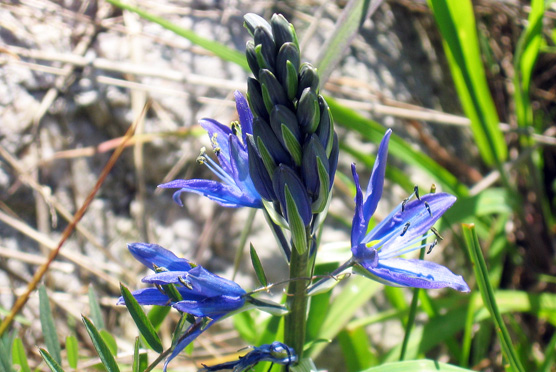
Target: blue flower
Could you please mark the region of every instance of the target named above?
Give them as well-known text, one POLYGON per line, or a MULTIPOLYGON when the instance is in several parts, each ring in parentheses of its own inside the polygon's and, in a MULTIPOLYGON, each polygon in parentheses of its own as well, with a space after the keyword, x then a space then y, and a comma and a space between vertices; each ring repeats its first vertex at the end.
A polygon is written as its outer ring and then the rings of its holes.
MULTIPOLYGON (((140 243, 135 243, 127 245, 134 258, 157 273, 143 277, 142 282, 154 284, 158 287, 141 289, 131 292, 140 305, 155 305, 166 306, 170 305, 180 311, 195 316, 195 320, 179 339, 172 353, 165 363, 164 370, 172 359, 176 356, 191 342, 218 320, 244 307, 247 295, 245 291, 236 283, 214 274, 199 266, 195 266, 185 259, 179 258, 171 252, 156 244, 140 243), (175 285, 180 298, 176 299, 171 293, 166 293, 162 286, 175 285)), ((117 304, 125 304, 122 296, 117 304)))
POLYGON ((258 347, 254 347, 252 351, 241 357, 239 360, 227 362, 212 366, 208 366, 202 365, 205 367, 199 371, 201 372, 211 372, 226 369, 231 369, 235 372, 240 372, 249 370, 260 362, 266 361, 287 366, 297 362, 297 356, 294 350, 285 344, 276 341, 271 344, 265 344, 258 347))
POLYGON ((253 116, 246 100, 240 92, 236 91, 235 94, 237 111, 239 116, 240 126, 235 125, 231 128, 211 119, 200 119, 201 126, 206 129, 219 162, 219 165, 203 153, 199 156, 198 161, 206 165, 221 181, 201 179, 192 179, 186 180, 178 179, 157 186, 163 188, 176 188, 180 189, 173 194, 173 198, 176 203, 183 206, 180 196, 182 192, 192 192, 203 195, 225 207, 248 207, 259 208, 263 207, 261 196, 256 190, 249 172, 249 165, 247 145, 247 135, 253 133, 253 116), (242 132, 239 138, 237 130, 242 132))
MULTIPOLYGON (((469 287, 461 276, 456 275, 444 266, 423 260, 398 258, 404 254, 423 247, 421 243, 424 234, 431 230, 433 224, 455 203, 456 197, 446 193, 437 193, 424 195, 411 202, 405 201, 399 205, 382 221, 367 234, 370 219, 375 211, 382 194, 388 147, 391 130, 388 130, 380 144, 376 161, 370 178, 365 197, 363 195, 355 165, 351 165, 356 188, 355 207, 351 236, 352 260, 360 273, 384 284, 403 287, 430 288, 450 287, 458 291, 469 292, 469 287)), ((437 234, 434 230, 426 235, 432 236, 437 234)))

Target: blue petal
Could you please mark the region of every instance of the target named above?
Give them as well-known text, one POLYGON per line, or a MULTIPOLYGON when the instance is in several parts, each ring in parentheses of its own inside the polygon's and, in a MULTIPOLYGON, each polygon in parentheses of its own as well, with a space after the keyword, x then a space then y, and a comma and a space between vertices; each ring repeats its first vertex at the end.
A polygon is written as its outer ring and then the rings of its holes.
POLYGON ((186 281, 191 285, 193 291, 204 294, 205 296, 210 297, 223 295, 236 296, 243 296, 246 292, 236 283, 230 280, 223 278, 208 271, 201 266, 197 266, 187 273, 186 281))
POLYGON ((360 252, 361 249, 365 249, 365 247, 360 245, 361 241, 365 235, 368 227, 368 221, 363 213, 363 196, 360 184, 359 177, 356 170, 355 164, 352 164, 351 167, 355 186, 356 190, 355 201, 355 210, 354 217, 352 223, 351 240, 352 252, 355 257, 361 256, 365 252, 360 252))
POLYGON ((202 326, 203 322, 203 318, 197 318, 195 322, 188 328, 180 338, 171 355, 167 359, 164 364, 163 371, 166 372, 169 362, 175 358, 186 347, 194 340, 216 322, 221 318, 218 317, 209 322, 206 326, 202 326))
POLYGON ((436 263, 422 260, 393 258, 379 261, 378 267, 374 268, 367 266, 365 262, 360 263, 368 272, 377 277, 383 283, 396 286, 421 288, 430 289, 449 287, 462 292, 469 292, 470 290, 463 277, 455 274, 445 267, 436 263))
POLYGON ((392 130, 388 128, 380 144, 376 159, 373 168, 367 188, 363 209, 363 213, 367 220, 370 220, 376 209, 379 201, 382 195, 385 172, 388 152, 388 145, 392 130))
POLYGON ((246 198, 250 198, 253 204, 261 208, 263 207, 261 195, 257 192, 250 174, 249 163, 247 148, 239 142, 239 139, 235 136, 230 136, 231 162, 233 177, 239 189, 241 189, 246 198))
POLYGON ((245 301, 244 297, 234 296, 220 296, 216 297, 211 297, 200 300, 185 300, 177 302, 172 306, 180 311, 200 317, 208 317, 213 318, 220 315, 223 315, 236 310, 240 308, 244 305, 245 301))
POLYGON ((250 109, 247 101, 243 95, 239 91, 235 91, 234 94, 236 102, 236 106, 242 131, 243 143, 246 144, 247 142, 247 134, 253 134, 253 115, 250 109))
POLYGON ((129 251, 137 260, 150 269, 155 270, 153 265, 170 270, 187 271, 191 269, 191 266, 187 260, 182 258, 178 258, 174 253, 156 244, 142 243, 130 243, 128 246, 129 251))
POLYGON ((182 284, 182 280, 186 278, 188 271, 165 271, 146 276, 142 280, 142 282, 147 283, 160 285, 177 284, 182 284))
POLYGON ((157 186, 161 188, 179 188, 181 189, 175 192, 173 198, 179 205, 184 206, 179 197, 182 192, 193 192, 205 196, 221 205, 225 207, 240 207, 244 206, 257 208, 260 207, 260 200, 256 200, 252 197, 243 193, 237 186, 227 185, 212 180, 196 179, 187 180, 179 179, 157 186))
POLYGON ((422 196, 420 200, 415 200, 407 204, 403 212, 399 206, 396 211, 378 225, 364 238, 363 243, 367 243, 373 241, 381 241, 381 246, 380 255, 385 255, 392 249, 398 249, 407 245, 407 243, 417 240, 432 227, 435 222, 455 203, 456 197, 446 193, 439 193, 435 194, 429 194, 422 196), (407 223, 410 224, 403 236, 402 233, 407 223))
MULTIPOLYGON (((132 292, 132 294, 140 305, 153 305, 166 306, 170 304, 170 298, 156 288, 150 288, 140 289, 132 292)), ((123 297, 120 297, 118 300, 117 305, 124 305, 125 303, 123 297)))

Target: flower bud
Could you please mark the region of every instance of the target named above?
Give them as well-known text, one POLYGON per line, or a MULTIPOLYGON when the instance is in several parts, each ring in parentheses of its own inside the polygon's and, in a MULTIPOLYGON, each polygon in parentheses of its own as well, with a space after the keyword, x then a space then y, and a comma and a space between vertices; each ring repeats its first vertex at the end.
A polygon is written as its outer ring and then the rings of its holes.
POLYGON ((318 74, 317 69, 307 62, 301 65, 299 72, 299 78, 298 91, 297 96, 300 97, 303 92, 307 88, 311 88, 314 92, 318 92, 319 82, 319 78, 318 74))
POLYGON ((293 27, 285 18, 282 14, 274 14, 271 19, 270 25, 271 23, 272 32, 276 45, 279 47, 284 44, 289 42, 293 42, 297 45, 297 36, 293 27))
POLYGON ((320 117, 320 110, 319 105, 318 98, 314 91, 310 88, 306 88, 303 92, 298 102, 297 109, 297 117, 300 125, 302 129, 305 133, 314 133, 319 125, 320 117))

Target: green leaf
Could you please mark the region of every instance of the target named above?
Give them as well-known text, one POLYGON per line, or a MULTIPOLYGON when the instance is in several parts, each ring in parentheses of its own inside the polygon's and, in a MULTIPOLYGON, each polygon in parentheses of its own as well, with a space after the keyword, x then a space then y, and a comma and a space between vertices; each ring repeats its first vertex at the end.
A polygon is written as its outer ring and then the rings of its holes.
POLYGON ((162 353, 163 347, 154 327, 138 303, 129 290, 122 284, 120 284, 121 292, 126 306, 129 312, 138 328, 139 331, 149 346, 158 353, 162 353))
POLYGON ((493 290, 490 283, 488 271, 478 239, 473 225, 463 225, 463 233, 471 261, 472 261, 475 274, 482 298, 492 317, 499 340, 501 344, 503 353, 506 358, 515 372, 525 372, 517 354, 513 346, 512 341, 504 323, 498 308, 493 290))
POLYGON ((411 361, 407 361, 383 364, 377 367, 370 368, 360 372, 405 372, 409 371, 414 372, 460 372, 471 371, 473 370, 466 369, 432 360, 415 360, 411 361))
POLYGON ((75 336, 71 335, 66 338, 66 350, 68 362, 69 366, 74 369, 77 369, 79 355, 78 354, 78 342, 75 336))
POLYGON ((25 349, 22 342, 20 338, 15 338, 12 347, 12 363, 17 364, 21 366, 20 372, 30 372, 30 370, 25 352, 25 349))
POLYGON ((369 367, 373 364, 377 363, 376 357, 372 355, 367 333, 364 327, 358 327, 358 328, 341 331, 338 335, 338 340, 340 344, 344 357, 346 363, 347 371, 352 372, 356 372, 369 367))
MULTIPOLYGON (((389 148, 389 154, 401 160, 407 164, 414 166, 423 171, 430 176, 434 182, 442 186, 443 191, 448 192, 457 196, 464 196, 468 194, 468 190, 466 186, 459 182, 455 176, 432 159, 423 153, 414 149, 410 144, 395 134, 392 134, 390 139, 389 148)), ((383 126, 372 120, 365 118, 351 109, 349 109, 339 104, 330 97, 325 97, 337 124, 341 125, 348 129, 356 131, 364 138, 378 144, 382 139, 386 130, 383 126)))
POLYGON ((99 329, 104 329, 105 327, 104 323, 101 309, 97 299, 98 297, 95 292, 93 286, 91 285, 88 290, 89 303, 90 311, 90 315, 95 326, 99 329))
POLYGON ((483 160, 490 165, 501 165, 507 159, 507 147, 502 133, 499 127, 499 118, 489 88, 483 67, 471 0, 429 0, 429 3, 442 36, 444 48, 452 74, 456 89, 466 115, 471 120, 471 128, 476 143, 483 160))
POLYGON ((39 352, 41 356, 45 362, 52 372, 64 372, 59 363, 57 363, 51 355, 44 349, 43 348, 39 348, 39 352))
MULTIPOLYGON (((356 276, 349 279, 343 287, 341 293, 336 296, 330 308, 322 325, 321 330, 316 338, 325 339, 332 339, 344 328, 347 323, 361 307, 365 303, 383 286, 376 282, 363 277, 356 276)), ((323 343, 318 343, 313 346, 305 355, 315 358, 327 345, 323 343)))
POLYGON ((289 153, 291 155, 297 166, 300 166, 302 161, 302 149, 300 144, 294 135, 291 131, 286 124, 281 124, 281 131, 285 146, 289 153))
POLYGON ((107 372, 119 372, 119 368, 110 350, 97 329, 91 321, 87 317, 83 316, 82 319, 88 333, 99 356, 103 364, 107 370, 107 372))
POLYGON ((143 10, 121 2, 117 0, 107 0, 112 4, 121 8, 135 13, 145 19, 158 24, 164 28, 173 32, 178 35, 187 39, 193 43, 211 52, 222 59, 236 64, 248 71, 250 70, 244 54, 228 47, 218 42, 204 38, 192 31, 178 26, 161 17, 154 15, 143 10))
POLYGON ((250 311, 245 311, 235 315, 233 318, 234 327, 238 332, 243 340, 248 344, 255 344, 257 340, 258 328, 252 316, 250 311))
POLYGON ((332 72, 344 56, 352 41, 357 35, 361 26, 365 20, 369 18, 376 8, 380 5, 382 1, 358 0, 353 1, 349 1, 345 7, 337 22, 334 31, 330 34, 332 35, 325 43, 322 47, 317 59, 316 65, 319 70, 321 78, 321 85, 325 83, 332 72))
POLYGON ((148 357, 147 353, 141 353, 140 351, 140 347, 141 343, 139 337, 137 337, 135 341, 134 348, 134 352, 133 363, 132 368, 133 372, 141 372, 145 370, 147 368, 148 364, 148 357))
POLYGON ((258 279, 262 286, 267 287, 268 283, 265 272, 257 253, 252 244, 250 244, 250 252, 252 264, 258 279))
POLYGON ((545 9, 545 0, 531 0, 531 11, 527 23, 527 27, 519 39, 514 56, 514 99, 518 125, 524 127, 533 125, 533 111, 530 100, 530 88, 532 72, 539 54, 543 39, 542 31, 543 17, 545 9))
POLYGON ((162 323, 171 309, 171 307, 169 306, 161 306, 155 305, 149 310, 148 315, 148 317, 154 328, 158 331, 162 323))
POLYGON ((13 331, 8 334, 4 334, 0 339, 0 372, 12 372, 12 347, 15 334, 13 331))
POLYGON ((40 320, 46 348, 58 364, 61 364, 61 350, 59 340, 56 331, 56 326, 52 314, 48 297, 45 286, 41 285, 39 288, 39 298, 40 320))
POLYGON ((102 328, 99 332, 102 338, 113 355, 116 355, 118 350, 116 341, 114 337, 107 330, 103 329, 102 328))

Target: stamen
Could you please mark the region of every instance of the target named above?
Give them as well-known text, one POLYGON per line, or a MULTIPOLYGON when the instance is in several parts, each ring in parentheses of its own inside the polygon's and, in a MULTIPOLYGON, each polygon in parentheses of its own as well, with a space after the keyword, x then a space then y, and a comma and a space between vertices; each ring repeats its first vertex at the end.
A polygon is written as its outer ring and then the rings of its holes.
POLYGON ((191 284, 185 280, 186 279, 182 277, 178 277, 178 279, 182 285, 183 285, 187 288, 191 290, 193 290, 193 288, 191 284))
POLYGON ((425 201, 424 203, 427 210, 431 218, 432 216, 433 218, 433 215, 429 204, 425 201))
POLYGON ((205 164, 206 158, 206 148, 204 147, 202 147, 200 151, 200 153, 198 157, 196 158, 196 162, 201 165, 205 164))
POLYGON ((379 253, 380 259, 387 259, 399 256, 413 251, 422 248, 427 247, 428 244, 418 244, 420 243, 434 234, 430 233, 423 236, 415 237, 413 240, 396 247, 396 249, 390 250, 386 252, 382 255, 380 255, 380 250, 379 253))
POLYGON ((425 253, 429 254, 431 253, 433 248, 438 244, 438 240, 435 239, 434 241, 429 247, 428 251, 425 253))
POLYGON ((241 133, 241 129, 240 124, 238 121, 234 121, 231 123, 231 127, 232 133, 236 136, 238 136, 238 133, 241 133))
POLYGON ((417 199, 420 200, 421 200, 419 193, 419 189, 417 185, 415 185, 414 188, 414 193, 417 199))
POLYGON ((212 137, 211 136, 211 141, 213 149, 213 150, 217 156, 218 156, 221 150, 221 149, 217 141, 217 133, 214 133, 212 137))
POLYGON ((444 239, 439 233, 435 227, 431 227, 431 229, 430 229, 439 240, 444 240, 444 239))
POLYGON ((404 228, 401 234, 400 235, 400 236, 404 236, 407 231, 408 230, 410 226, 410 222, 407 222, 404 226, 404 228))

